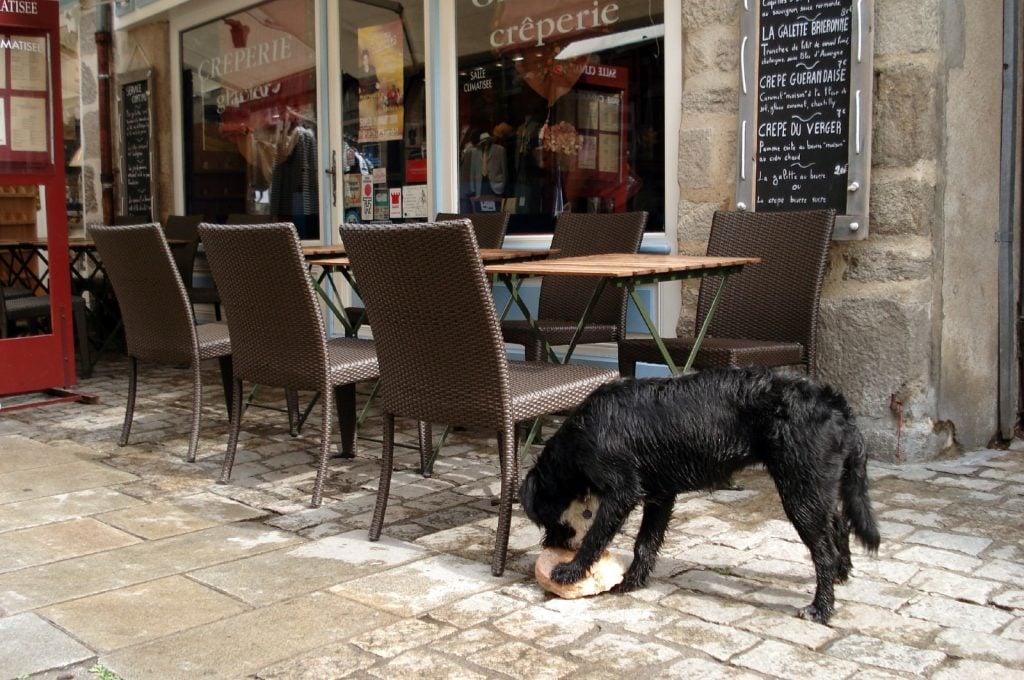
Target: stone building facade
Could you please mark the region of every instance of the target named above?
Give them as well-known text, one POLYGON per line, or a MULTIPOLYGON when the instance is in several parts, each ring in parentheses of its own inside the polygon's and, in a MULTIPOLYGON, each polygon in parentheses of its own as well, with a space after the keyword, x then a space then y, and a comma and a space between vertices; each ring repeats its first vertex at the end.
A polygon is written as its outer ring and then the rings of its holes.
MULTIPOLYGON (((874 93, 870 228, 868 239, 834 243, 822 301, 819 358, 820 377, 840 387, 849 399, 865 433, 870 456, 884 460, 933 458, 956 449, 984 446, 997 434, 998 378, 997 254, 1002 58, 1002 2, 994 0, 875 0, 874 93)), ((733 207, 735 198, 740 3, 735 0, 683 0, 683 104, 680 155, 679 252, 701 252, 713 210, 733 207)))
MULTIPOLYGON (((872 457, 885 460, 926 459, 987 444, 998 434, 998 355, 1017 348, 998 346, 997 230, 999 226, 1000 138, 1003 3, 999 0, 874 0, 873 136, 869 235, 865 240, 834 242, 823 296, 819 356, 819 377, 843 389, 857 415, 872 457)), ((682 41, 682 103, 679 156, 677 233, 680 253, 702 253, 713 211, 735 207, 741 0, 681 0, 682 35, 665 37, 682 41)), ((157 130, 169 131, 173 96, 169 85, 171 36, 166 21, 157 21, 115 34, 115 69, 121 73, 137 67, 140 54, 154 70, 157 130)), ((162 132, 156 141, 157 199, 163 215, 172 204, 171 134, 162 132)), ((692 319, 696 288, 684 289, 682 320, 692 319)), ((94 9, 94 0, 82 0, 83 34, 94 9)), ((87 87, 87 37, 83 37, 83 98, 87 87)), ((86 137, 92 139, 92 122, 86 120, 86 137)))

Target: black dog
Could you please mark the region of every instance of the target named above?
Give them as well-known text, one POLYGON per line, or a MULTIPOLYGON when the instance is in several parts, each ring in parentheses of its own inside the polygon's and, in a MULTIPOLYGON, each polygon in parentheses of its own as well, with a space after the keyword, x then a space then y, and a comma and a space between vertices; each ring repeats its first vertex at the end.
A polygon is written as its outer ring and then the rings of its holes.
POLYGON ((613 538, 636 505, 643 501, 643 516, 634 547, 634 559, 617 591, 624 592, 644 586, 652 570, 679 492, 723 487, 737 469, 762 463, 775 481, 785 513, 810 551, 818 583, 813 602, 799 611, 801 617, 827 624, 834 607, 833 583, 846 581, 851 569, 849 531, 873 554, 881 541, 869 499, 863 442, 845 398, 831 388, 799 376, 776 374, 764 369, 710 369, 668 379, 621 380, 597 389, 550 439, 520 488, 522 505, 529 518, 545 530, 543 546, 578 550, 573 560, 554 569, 552 579, 565 585, 582 579, 613 538), (580 527, 581 507, 583 517, 594 516, 580 527))

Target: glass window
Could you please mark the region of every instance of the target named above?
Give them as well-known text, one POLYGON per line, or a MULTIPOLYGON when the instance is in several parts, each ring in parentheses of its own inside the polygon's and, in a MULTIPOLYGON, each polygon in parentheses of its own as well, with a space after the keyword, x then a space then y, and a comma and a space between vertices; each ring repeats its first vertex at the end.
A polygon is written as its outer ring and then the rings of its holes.
POLYGON ((343 103, 342 124, 344 143, 343 158, 338 160, 343 174, 342 193, 345 222, 421 220, 434 217, 428 214, 427 132, 425 122, 425 59, 422 3, 388 3, 363 0, 341 0, 340 7, 341 86, 343 103))
POLYGON ((294 223, 302 239, 321 239, 317 144, 314 0, 274 0, 185 31, 181 35, 183 86, 185 197, 186 211, 220 221, 234 214, 269 216, 294 223))
POLYGON ((657 0, 457 0, 459 90, 459 190, 461 211, 504 211, 512 213, 508 233, 549 233, 561 211, 615 212, 647 209, 651 215, 647 230, 664 231, 664 108, 663 3, 657 0))

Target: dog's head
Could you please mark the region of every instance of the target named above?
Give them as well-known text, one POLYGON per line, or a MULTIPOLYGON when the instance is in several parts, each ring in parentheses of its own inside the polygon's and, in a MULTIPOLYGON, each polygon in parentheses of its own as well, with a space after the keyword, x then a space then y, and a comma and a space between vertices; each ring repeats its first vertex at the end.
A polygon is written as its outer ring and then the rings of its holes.
POLYGON ((587 493, 577 496, 564 496, 554 485, 547 483, 540 472, 535 467, 527 474, 520 491, 522 506, 528 517, 536 524, 544 529, 544 537, 541 544, 545 547, 555 547, 575 551, 579 549, 583 538, 593 523, 600 501, 598 496, 587 493))

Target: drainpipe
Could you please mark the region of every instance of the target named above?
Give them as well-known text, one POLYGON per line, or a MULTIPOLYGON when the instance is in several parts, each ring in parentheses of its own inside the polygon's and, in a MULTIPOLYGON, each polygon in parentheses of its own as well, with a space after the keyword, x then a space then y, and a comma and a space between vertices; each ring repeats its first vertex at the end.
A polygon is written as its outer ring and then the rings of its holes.
POLYGON ((1017 345, 1016 328, 1018 320, 1024 318, 1024 308, 1018 309, 1017 292, 1014 282, 1013 257, 1017 150, 1016 146, 1018 87, 1018 29, 1018 0, 1003 0, 1003 56, 1000 185, 1000 219, 998 235, 999 337, 999 435, 1004 440, 1013 439, 1017 416, 1017 384, 1016 379, 1017 345))
POLYGON ((114 207, 114 198, 112 165, 111 114, 110 110, 111 46, 111 3, 105 2, 97 4, 95 43, 97 48, 97 72, 100 167, 102 224, 109 224, 113 223, 114 207))

